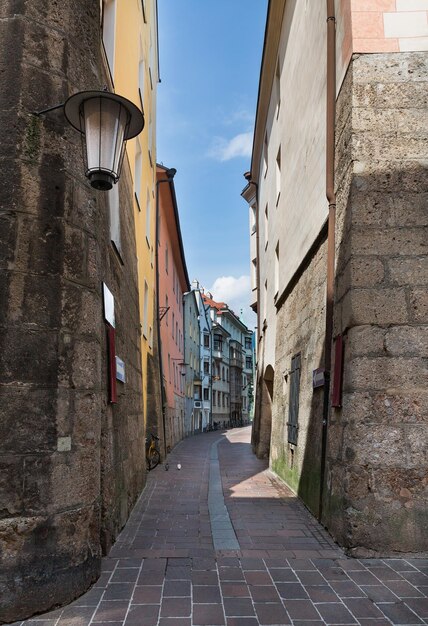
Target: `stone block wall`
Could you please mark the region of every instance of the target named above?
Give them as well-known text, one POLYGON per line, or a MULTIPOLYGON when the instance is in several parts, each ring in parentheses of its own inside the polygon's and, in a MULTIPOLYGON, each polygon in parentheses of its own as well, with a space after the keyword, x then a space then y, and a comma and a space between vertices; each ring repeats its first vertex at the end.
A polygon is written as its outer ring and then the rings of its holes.
POLYGON ((428 402, 427 379, 428 317, 427 291, 428 273, 428 185, 427 181, 428 127, 427 104, 428 54, 412 53, 354 55, 338 100, 337 119, 337 265, 335 333, 345 335, 343 409, 331 409, 326 499, 323 520, 338 541, 356 555, 408 553, 428 551, 428 515, 426 506, 428 491, 428 402))
POLYGON ((314 514, 318 513, 320 490, 321 437, 323 412, 323 388, 313 389, 313 370, 323 366, 325 325, 326 239, 325 234, 314 250, 310 253, 283 302, 278 308, 276 346, 275 376, 273 393, 271 451, 271 468, 294 489, 314 514), (288 443, 288 431, 287 427, 290 393, 290 371, 292 356, 301 353, 301 364, 297 445, 288 443))
POLYGON ((60 110, 39 118, 30 113, 60 103, 76 91, 102 88, 105 81, 101 59, 98 0, 75 0, 63 4, 37 0, 6 0, 0 6, 0 88, 3 95, 0 110, 0 159, 3 170, 0 201, 0 622, 12 622, 72 600, 98 578, 102 546, 106 551, 126 519, 144 481, 144 432, 142 420, 141 368, 136 263, 130 175, 125 162, 121 194, 122 261, 117 256, 110 243, 106 197, 90 188, 84 177, 79 135, 67 124, 60 110), (113 407, 107 404, 106 342, 101 286, 104 280, 116 298, 117 351, 127 366, 127 384, 120 390, 118 404, 113 407))

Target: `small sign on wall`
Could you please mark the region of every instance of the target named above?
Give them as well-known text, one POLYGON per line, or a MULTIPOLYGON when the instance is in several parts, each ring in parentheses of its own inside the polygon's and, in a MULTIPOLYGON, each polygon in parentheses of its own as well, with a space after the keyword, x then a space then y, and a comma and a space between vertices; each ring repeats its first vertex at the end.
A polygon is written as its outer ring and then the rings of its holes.
POLYGON ((108 322, 112 328, 115 328, 115 322, 114 301, 114 297, 113 295, 105 283, 102 283, 103 289, 104 316, 106 322, 108 322))
POLYGON ((318 368, 314 370, 313 371, 313 386, 314 390, 316 388, 323 387, 325 382, 324 369, 325 368, 318 368))
POLYGON ((116 379, 124 383, 126 382, 125 371, 125 364, 123 360, 121 360, 117 355, 116 358, 116 379))

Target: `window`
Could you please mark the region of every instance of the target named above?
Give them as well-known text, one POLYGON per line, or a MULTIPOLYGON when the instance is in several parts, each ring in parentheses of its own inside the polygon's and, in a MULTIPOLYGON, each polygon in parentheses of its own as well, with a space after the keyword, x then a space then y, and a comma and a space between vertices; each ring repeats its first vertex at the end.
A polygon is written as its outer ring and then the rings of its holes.
POLYGON ((229 371, 230 370, 226 369, 226 379, 228 383, 229 381, 229 371))
POLYGON ((276 204, 278 204, 279 199, 280 195, 281 181, 281 146, 279 146, 279 147, 276 159, 276 204))
POLYGON ((280 64, 279 60, 278 60, 276 68, 275 78, 276 106, 276 117, 278 117, 280 108, 281 101, 280 80, 281 75, 280 68, 280 64))
POLYGON ((279 290, 279 240, 275 249, 275 262, 274 275, 275 285, 274 289, 276 295, 277 294, 279 290))
POLYGON ((170 354, 168 354, 168 363, 169 379, 169 383, 171 383, 171 361, 170 354))
POLYGON ((121 247, 120 218, 119 188, 119 183, 115 184, 107 195, 107 199, 109 208, 110 224, 110 238, 115 248, 120 255, 122 251, 121 247))
POLYGON ((116 0, 103 0, 102 31, 103 43, 107 60, 112 78, 113 78, 114 74, 115 39, 116 8, 116 0))
POLYGON ((266 320, 267 312, 267 301, 268 283, 266 279, 265 281, 264 288, 264 292, 263 311, 263 320, 266 320))
POLYGON ((148 189, 147 191, 146 208, 146 239, 149 246, 151 238, 150 236, 151 226, 151 202, 150 193, 148 189))
POLYGON ((256 205, 252 205, 250 209, 250 228, 251 234, 255 233, 257 228, 256 215, 256 205))
POLYGON ((209 363, 208 361, 204 361, 203 368, 204 366, 204 374, 209 375, 209 363))
POLYGON ((210 337, 209 335, 204 333, 204 335, 203 344, 205 348, 209 348, 210 346, 210 337))
POLYGON ((165 299, 165 303, 166 311, 165 315, 166 321, 166 325, 168 325, 169 315, 169 310, 168 297, 166 294, 165 299))
POLYGON ((135 166, 134 175, 134 187, 135 195, 137 199, 138 205, 139 210, 141 210, 141 194, 142 172, 142 158, 141 145, 139 140, 137 136, 136 141, 135 166))
POLYGON ((246 369, 252 369, 252 357, 248 357, 247 355, 246 360, 246 369))
POLYGON ((178 323, 176 320, 176 330, 175 339, 177 346, 179 341, 178 332, 178 323))
POLYGON ((173 311, 172 316, 172 337, 174 340, 175 323, 175 315, 173 311))
POLYGON ((169 255, 168 250, 168 246, 166 243, 165 252, 165 266, 166 272, 168 275, 168 267, 169 255))
POLYGON ((138 68, 138 83, 141 105, 144 111, 144 85, 145 73, 144 56, 143 47, 140 39, 140 56, 138 68))
POLYGON ((215 334, 214 337, 214 350, 221 351, 222 351, 223 347, 223 338, 221 335, 215 334))
POLYGON ((268 205, 267 203, 265 207, 264 218, 264 227, 265 245, 265 249, 267 248, 268 244, 268 216, 269 218, 268 209, 268 205))
POLYGON ((144 291, 143 312, 143 333, 146 338, 147 338, 148 324, 148 285, 146 281, 144 281, 144 291))
POLYGON ((153 166, 153 157, 152 159, 153 151, 153 126, 151 116, 151 114, 149 118, 148 135, 148 149, 150 162, 153 166))
POLYGON ((212 392, 212 402, 213 406, 216 406, 216 392, 214 389, 212 392))
POLYGON ((203 397, 204 401, 209 401, 209 390, 208 388, 204 388, 203 391, 203 397))
POLYGON ((268 167, 268 143, 267 134, 266 132, 264 140, 263 153, 263 175, 265 178, 267 173, 268 167))
POLYGON ((222 395, 222 407, 225 407, 225 395, 224 393, 220 394, 222 395))
POLYGON ((256 289, 257 287, 257 260, 253 258, 252 263, 251 269, 252 273, 251 280, 252 285, 252 289, 256 289))
POLYGON ((292 357, 290 372, 290 385, 289 408, 288 423, 287 421, 288 431, 288 442, 292 444, 297 444, 298 430, 299 397, 300 379, 301 355, 299 354, 292 357))
POLYGON ((245 349, 252 349, 252 338, 250 337, 245 337, 245 349))
POLYGON ((225 381, 225 369, 223 365, 222 370, 222 380, 225 381))

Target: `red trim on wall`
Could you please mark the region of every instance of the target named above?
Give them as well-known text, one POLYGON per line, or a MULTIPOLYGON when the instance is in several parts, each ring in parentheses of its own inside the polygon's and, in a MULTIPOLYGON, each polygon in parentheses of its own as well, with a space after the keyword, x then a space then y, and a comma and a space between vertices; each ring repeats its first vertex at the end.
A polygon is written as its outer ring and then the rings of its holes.
POLYGON ((108 401, 111 403, 117 403, 116 369, 115 339, 115 329, 106 323, 107 331, 108 364, 109 390, 109 396, 108 401))

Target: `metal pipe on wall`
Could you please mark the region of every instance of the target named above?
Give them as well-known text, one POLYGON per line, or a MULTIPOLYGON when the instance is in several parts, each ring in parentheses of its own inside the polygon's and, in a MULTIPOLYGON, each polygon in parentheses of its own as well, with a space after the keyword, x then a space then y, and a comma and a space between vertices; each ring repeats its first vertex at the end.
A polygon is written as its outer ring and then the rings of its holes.
POLYGON ((321 461, 320 476, 320 489, 318 519, 322 519, 327 449, 330 385, 332 353, 334 301, 335 238, 336 210, 335 181, 335 128, 336 106, 336 31, 335 0, 326 0, 327 16, 327 64, 326 87, 326 196, 329 204, 327 246, 327 269, 326 302, 324 364, 325 370, 323 412, 321 461))

